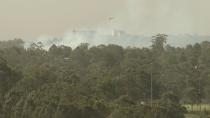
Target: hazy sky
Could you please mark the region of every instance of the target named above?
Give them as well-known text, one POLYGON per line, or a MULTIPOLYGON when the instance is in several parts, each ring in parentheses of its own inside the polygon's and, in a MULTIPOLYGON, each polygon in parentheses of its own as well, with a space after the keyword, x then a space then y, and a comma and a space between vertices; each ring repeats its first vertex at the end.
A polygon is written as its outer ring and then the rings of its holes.
POLYGON ((73 29, 87 28, 95 29, 93 28, 110 29, 121 29, 126 31, 130 33, 139 34, 145 34, 164 33, 177 34, 181 33, 202 34, 210 34, 210 6, 210 0, 0 0, 0 40, 4 40, 16 38, 32 39, 38 37, 42 35, 50 35, 57 36, 61 35, 67 31, 73 29), (114 17, 115 19, 109 23, 108 19, 110 17, 114 17))

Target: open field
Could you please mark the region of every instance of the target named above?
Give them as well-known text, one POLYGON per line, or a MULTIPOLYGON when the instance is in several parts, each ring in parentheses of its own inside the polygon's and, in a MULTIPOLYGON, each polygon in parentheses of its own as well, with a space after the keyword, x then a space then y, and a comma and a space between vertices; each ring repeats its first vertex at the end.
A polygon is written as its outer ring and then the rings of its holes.
POLYGON ((193 105, 193 107, 190 105, 187 104, 183 105, 187 110, 189 113, 185 115, 186 117, 187 118, 199 118, 199 115, 196 114, 199 114, 200 109, 202 112, 207 111, 205 112, 210 112, 210 105, 208 104, 201 104, 201 106, 199 105, 193 105))
POLYGON ((200 111, 201 108, 201 111, 210 111, 210 104, 201 104, 201 106, 199 105, 193 105, 193 107, 190 105, 188 104, 184 104, 186 105, 182 105, 187 109, 188 112, 196 111, 194 112, 199 111, 200 111))
POLYGON ((199 118, 199 116, 197 115, 191 114, 187 114, 186 113, 185 118, 199 118))

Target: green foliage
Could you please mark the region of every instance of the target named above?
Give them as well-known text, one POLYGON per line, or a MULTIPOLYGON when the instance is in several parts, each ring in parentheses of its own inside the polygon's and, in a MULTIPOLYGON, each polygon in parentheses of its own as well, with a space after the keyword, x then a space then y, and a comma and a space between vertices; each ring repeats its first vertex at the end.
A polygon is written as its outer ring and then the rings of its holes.
POLYGON ((203 102, 209 103, 210 92, 210 79, 210 57, 209 53, 210 49, 210 42, 204 42, 200 44, 190 45, 184 48, 174 47, 165 44, 167 40, 167 36, 163 34, 158 34, 152 38, 152 48, 125 48, 115 45, 102 45, 91 47, 87 44, 82 44, 74 49, 70 47, 52 45, 48 50, 44 50, 41 42, 36 43, 25 49, 21 40, 17 40, 5 42, 0 42, 0 118, 183 118, 186 111, 180 104, 183 103, 192 105, 196 103, 203 102), (151 78, 153 81, 153 99, 154 103, 150 107, 151 87, 151 78), (200 81, 202 86, 197 85, 200 81), (3 44, 8 46, 1 47, 3 44))

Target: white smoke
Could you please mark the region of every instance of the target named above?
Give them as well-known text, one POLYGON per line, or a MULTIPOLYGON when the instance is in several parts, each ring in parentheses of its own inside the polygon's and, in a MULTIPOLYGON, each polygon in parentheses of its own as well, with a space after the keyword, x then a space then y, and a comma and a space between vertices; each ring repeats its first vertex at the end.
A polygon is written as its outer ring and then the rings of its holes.
POLYGON ((208 0, 153 0, 126 0, 126 9, 125 9, 118 14, 116 16, 116 21, 112 24, 114 28, 121 29, 123 29, 130 33, 148 35, 159 33, 174 34, 190 34, 209 35, 210 27, 209 21, 210 17, 210 14, 208 13, 209 9, 209 5, 210 1, 208 0))
MULTIPOLYGON (((42 36, 38 38, 35 40, 26 42, 26 43, 25 47, 29 47, 32 43, 37 43, 42 42, 44 46, 44 49, 50 49, 48 48, 54 44, 58 45, 59 46, 63 45, 72 47, 73 49, 80 45, 82 43, 87 43, 91 46, 97 46, 101 44, 107 45, 110 44, 114 44, 119 45, 126 48, 127 47, 138 47, 140 48, 145 47, 149 47, 151 44, 152 34, 151 36, 135 35, 130 34, 123 31, 117 30, 102 30, 100 29, 96 30, 86 29, 82 29, 80 30, 75 30, 64 33, 63 37, 56 38, 53 36, 42 36)), ((169 35, 168 37, 167 44, 177 47, 183 47, 187 45, 192 44, 199 43, 205 41, 210 41, 210 36, 206 35, 199 35, 182 34, 178 35, 169 35)))
POLYGON ((54 44, 59 45, 57 46, 62 45, 69 46, 73 48, 75 48, 81 44, 82 43, 87 43, 91 46, 96 46, 102 44, 106 45, 110 44, 114 44, 119 45, 125 47, 131 46, 132 47, 146 47, 150 45, 149 37, 144 36, 140 36, 128 34, 122 31, 116 30, 99 30, 83 29, 81 30, 75 30, 65 33, 62 37, 56 38, 52 36, 41 36, 39 37, 35 40, 26 42, 25 48, 26 47, 27 47, 34 43, 42 42, 44 44, 44 48, 47 49, 54 44))
MULTIPOLYGON (((159 33, 172 34, 179 34, 177 35, 170 35, 169 38, 168 43, 173 46, 183 46, 210 39, 209 36, 196 36, 195 33, 202 34, 208 34, 209 30, 209 26, 207 22, 202 22, 202 19, 210 18, 210 15, 205 12, 208 6, 207 2, 200 2, 193 0, 155 0, 125 0, 126 8, 120 12, 117 12, 114 16, 110 16, 112 20, 107 19, 101 24, 96 25, 99 28, 88 29, 90 28, 74 30, 64 33, 64 35, 60 37, 54 38, 57 36, 42 36, 38 37, 35 41, 28 41, 26 45, 27 46, 31 44, 31 42, 41 42, 45 45, 45 49, 49 48, 53 44, 71 46, 73 49, 82 43, 88 43, 92 46, 103 44, 116 44, 125 47, 131 46, 132 47, 147 47, 152 44, 150 43, 152 35, 159 33), (201 4, 195 4, 199 2, 201 4), (206 14, 200 14, 204 12, 206 14), (112 30, 114 29, 120 29, 118 30, 112 30), (185 35, 179 35, 184 33, 185 35), (187 34, 192 34, 188 36, 187 34), (148 36, 141 36, 146 35, 148 36)), ((206 1, 202 0, 200 1, 206 1)))

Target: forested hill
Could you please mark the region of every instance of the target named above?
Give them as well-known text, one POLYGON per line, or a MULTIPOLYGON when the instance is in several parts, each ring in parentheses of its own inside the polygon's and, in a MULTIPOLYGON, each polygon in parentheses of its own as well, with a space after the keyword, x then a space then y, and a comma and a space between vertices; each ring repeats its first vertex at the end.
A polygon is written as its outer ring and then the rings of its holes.
MULTIPOLYGON (((47 50, 43 49, 43 43, 33 44, 27 49, 20 45, 6 46, 6 42, 0 43, 0 45, 5 47, 0 49, 0 118, 155 118, 184 118, 185 109, 180 105, 183 104, 210 103, 210 52, 210 42, 197 43, 193 45, 188 45, 182 48, 165 45, 167 41, 167 35, 159 34, 151 38, 152 43, 150 47, 140 48, 124 48, 118 45, 111 44, 107 45, 90 46, 86 43, 81 44, 73 49, 67 46, 59 46, 53 45, 47 50), (152 91, 153 93, 151 97, 151 82, 152 84, 152 91), (151 98, 153 101, 151 105, 151 98)), ((17 41, 22 44, 21 40, 17 41)))

